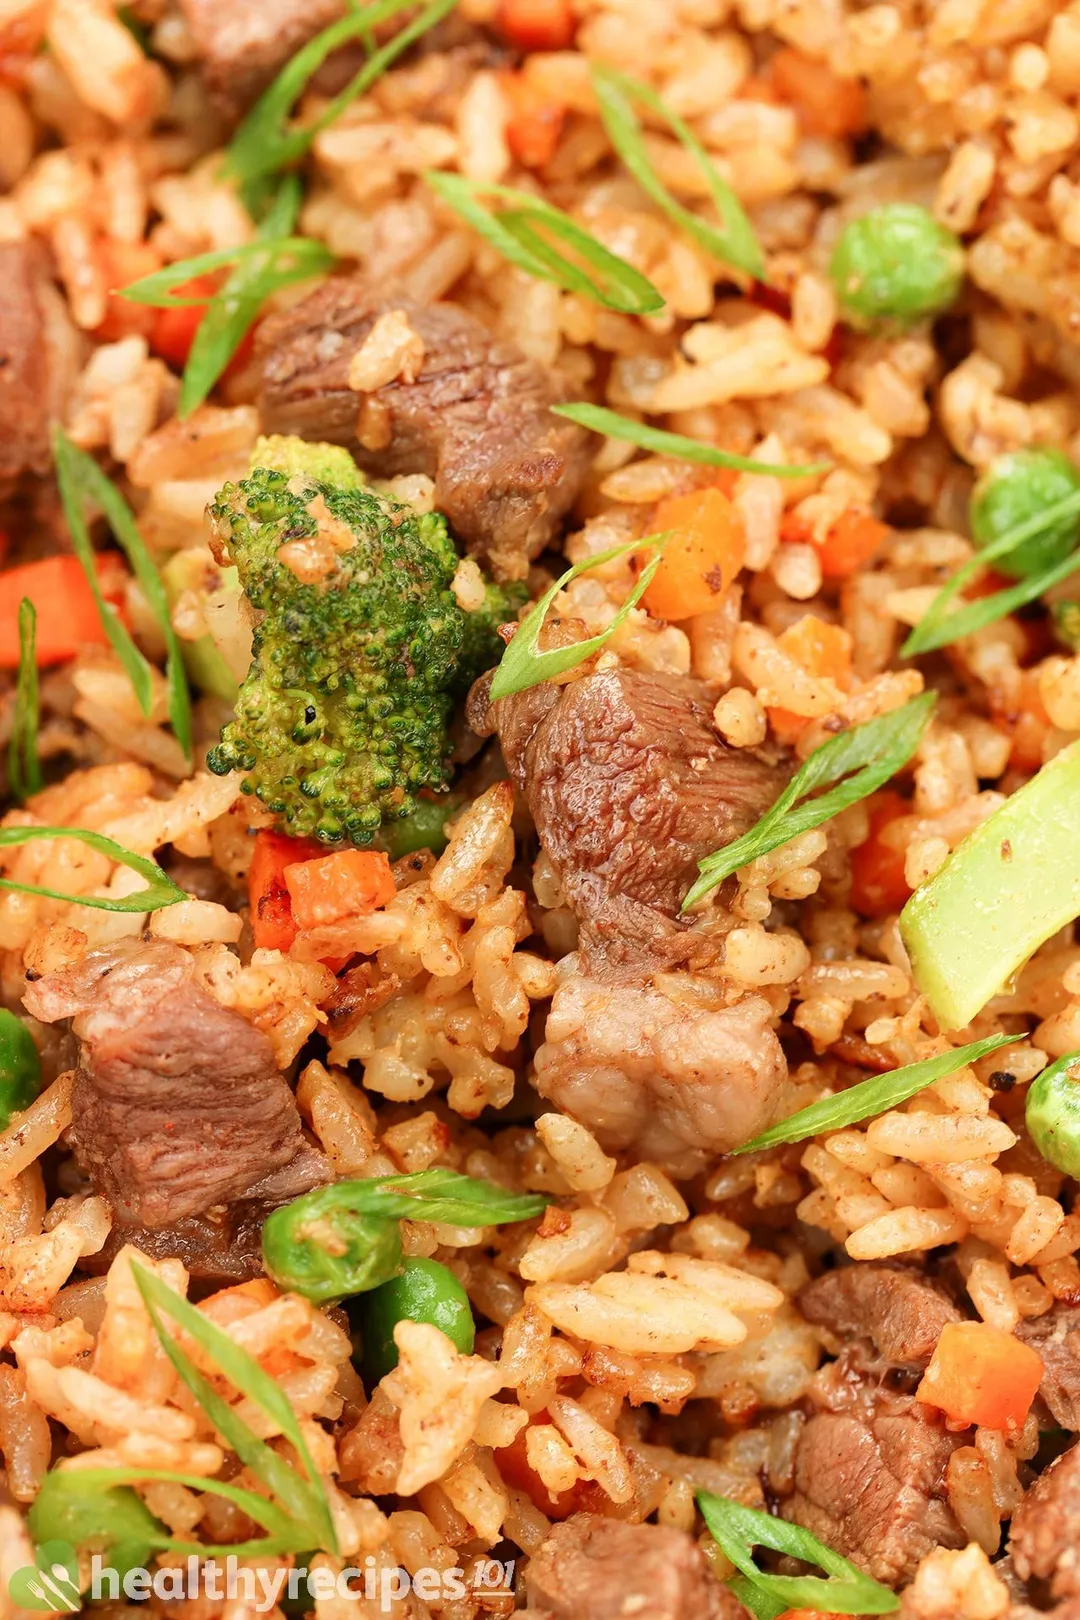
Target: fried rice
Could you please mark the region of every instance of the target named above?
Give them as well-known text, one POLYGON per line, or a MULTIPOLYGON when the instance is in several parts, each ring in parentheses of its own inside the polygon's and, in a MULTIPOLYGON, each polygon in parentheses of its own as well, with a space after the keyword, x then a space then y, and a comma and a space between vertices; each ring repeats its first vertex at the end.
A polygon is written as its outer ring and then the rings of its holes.
MULTIPOLYGON (((622 1609, 568 1585, 565 1610, 528 1585, 528 1562, 574 1514, 666 1528, 702 1548, 717 1605, 735 1568, 701 1521, 697 1490, 789 1517, 814 1496, 808 1428, 843 1407, 843 1377, 901 1386, 880 1360, 851 1372, 855 1329, 803 1312, 802 1290, 845 1267, 904 1266, 948 1290, 958 1314, 1028 1344, 1080 1303, 1080 1213, 1074 1181, 1040 1155, 1025 1126, 1024 1093, 1047 1064, 1080 1048, 1080 949, 1071 926, 1048 940, 963 1032, 944 1031, 915 984, 898 910, 1031 775, 1080 736, 1080 657, 1052 640, 1045 615, 1012 614, 922 660, 898 652, 946 579, 975 553, 966 514, 974 482, 1003 452, 1050 444, 1079 461, 1080 8, 1041 0, 846 5, 837 0, 566 0, 564 43, 534 43, 515 0, 460 0, 453 17, 320 132, 305 163, 300 233, 406 305, 450 301, 586 399, 746 457, 829 469, 801 480, 735 472, 725 489, 745 542, 745 567, 708 612, 669 622, 637 605, 594 658, 560 680, 625 670, 700 683, 719 743, 798 766, 828 739, 936 688, 939 700, 885 822, 866 799, 741 866, 708 916, 722 949, 703 967, 662 961, 623 997, 589 984, 574 907, 500 754, 458 721, 458 778, 446 849, 399 858, 392 901, 279 950, 255 944, 246 886, 257 834, 274 814, 204 764, 228 711, 196 694, 194 764, 170 729, 162 634, 138 581, 123 573, 115 600, 155 669, 149 714, 100 636, 42 672, 39 750, 48 785, 7 811, 1 826, 87 828, 173 870, 188 899, 149 915, 0 890, 0 990, 40 1049, 44 1088, 0 1135, 0 1617, 24 1612, 6 1582, 35 1557, 27 1515, 50 1469, 143 1468, 250 1484, 252 1476, 166 1359, 131 1266, 135 1259, 185 1295, 278 1381, 318 1465, 337 1537, 325 1568, 464 1569, 466 1595, 305 1601, 320 1620, 381 1613, 460 1620, 515 1610, 680 1620, 655 1592, 622 1609), (405 1255, 438 1258, 466 1290, 479 1329, 471 1355, 422 1322, 401 1324, 398 1367, 374 1385, 358 1371, 345 1313, 259 1279, 217 1287, 189 1277, 182 1246, 145 1252, 72 1153, 74 1038, 24 1011, 23 992, 99 950, 151 941, 188 952, 196 985, 263 1035, 333 1178, 378 1178, 443 1168, 551 1200, 544 1217, 499 1228, 402 1221, 405 1255), (583 1096, 626 1051, 677 1093, 695 1084, 694 1019, 753 1001, 784 1050, 777 1119, 864 1080, 1001 1032, 1013 1041, 867 1120, 741 1157, 689 1140, 681 1158, 612 1137, 583 1096), (768 265, 768 288, 726 270, 647 198, 611 151, 588 70, 599 61, 646 82, 688 123, 747 211, 768 265), (864 332, 842 323, 828 259, 847 221, 889 202, 916 202, 964 239, 967 279, 959 304, 938 321, 864 332), (624 315, 509 264, 423 183, 433 167, 543 196, 649 277, 665 301, 659 314, 624 315), (877 550, 841 578, 823 568, 827 537, 852 510, 882 520, 877 550), (789 633, 809 616, 835 631, 833 664, 816 669, 789 633), (515 1566, 498 1592, 472 1581, 492 1557, 515 1566), (869 846, 888 886, 867 900, 869 846), (574 1069, 552 1102, 553 1061, 574 1069)), ((148 268, 250 243, 255 227, 220 159, 236 116, 213 81, 191 6, 171 0, 10 0, 0 8, 0 244, 35 244, 46 267, 49 416, 124 489, 155 559, 207 543, 206 503, 247 472, 260 430, 258 360, 243 353, 195 414, 179 419, 177 360, 155 348, 155 322, 114 290, 148 268)), ((1062 1572, 1025 1564, 1008 1522, 1074 1435, 1044 1390, 1021 1424, 941 1423, 941 1469, 918 1487, 939 1513, 935 1533, 897 1487, 902 1557, 868 1546, 831 1475, 806 1526, 899 1593, 904 1620, 1074 1612, 1062 1572)), ((567 567, 649 532, 659 504, 710 482, 705 468, 597 438, 576 504, 527 579, 533 601, 567 567)), ((0 849, 3 878, 70 896, 125 897, 143 880, 99 850, 63 838, 0 849)), ((69 550, 50 468, 41 464, 5 484, 5 569, 69 550)), ((173 1536, 210 1545, 249 1539, 248 1515, 194 1484, 137 1481, 137 1494, 173 1536)), ((578 575, 556 604, 581 637, 605 631, 637 580, 626 554, 578 575)), ((378 328, 350 359, 357 399, 409 381, 424 346, 403 316, 378 328)), ((684 147, 659 123, 645 132, 653 170, 688 208, 707 213, 708 188, 684 147)), ((435 507, 433 477, 414 471, 383 482, 418 513, 435 507)), ((295 1455, 262 1409, 231 1387, 226 1396, 282 1457, 295 1455)), ((191 1619, 246 1612, 244 1599, 187 1598, 191 1619)), ((180 599, 172 623, 187 643, 204 631, 197 604, 180 599)), ((15 725, 15 681, 0 689, 0 742, 15 725)), ((313 88, 298 113, 315 117, 329 92, 313 88)), ((714 1611, 684 1593, 686 1620, 714 1611)))

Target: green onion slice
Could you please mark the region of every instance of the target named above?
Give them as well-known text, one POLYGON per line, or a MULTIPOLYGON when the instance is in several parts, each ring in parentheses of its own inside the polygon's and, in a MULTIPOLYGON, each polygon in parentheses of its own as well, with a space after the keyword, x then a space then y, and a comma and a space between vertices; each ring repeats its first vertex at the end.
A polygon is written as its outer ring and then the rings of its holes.
POLYGON ((828 1132, 840 1130, 896 1107, 933 1083, 973 1063, 998 1047, 1016 1042, 1018 1035, 998 1034, 863 1081, 833 1096, 821 1099, 781 1121, 734 1151, 738 1154, 761 1150, 782 1143, 796 1142, 828 1132))
POLYGON ((750 223, 732 188, 721 177, 706 150, 686 123, 650 87, 607 66, 593 65, 591 72, 601 118, 610 139, 626 168, 652 200, 711 255, 759 280, 765 280, 764 256, 750 223), (647 153, 640 123, 632 107, 636 100, 665 121, 701 169, 722 223, 717 229, 677 201, 657 175, 647 153))
POLYGON ((908 762, 918 746, 936 700, 936 693, 926 691, 899 708, 831 738, 813 752, 766 814, 745 835, 699 862, 700 876, 688 893, 681 909, 687 911, 735 871, 822 823, 876 791, 908 762), (815 798, 808 797, 824 787, 831 790, 815 798))
POLYGON ((235 248, 215 251, 179 261, 126 287, 121 295, 133 302, 167 308, 206 304, 206 312, 196 330, 184 371, 177 412, 182 420, 191 414, 207 397, 240 346, 268 297, 274 292, 329 270, 335 261, 333 256, 321 243, 292 234, 302 197, 297 176, 286 177, 258 228, 254 241, 235 248), (175 290, 200 275, 231 265, 234 271, 212 297, 186 295, 175 290))
POLYGON ((913 628, 900 650, 903 656, 911 657, 934 650, 971 634, 1041 596, 1049 588, 1080 568, 1080 549, 1058 563, 989 596, 970 601, 953 610, 951 605, 960 591, 990 563, 1052 526, 1057 520, 1080 513, 1080 491, 1076 491, 997 536, 958 569, 935 598, 918 625, 913 628))
POLYGON ((255 199, 254 182, 296 164, 307 152, 318 134, 335 121, 353 101, 365 94, 384 72, 410 47, 454 8, 457 0, 433 0, 391 40, 373 52, 363 67, 312 123, 298 129, 288 128, 287 119, 312 76, 335 49, 356 38, 370 45, 372 29, 409 7, 410 0, 378 0, 362 9, 354 9, 314 37, 287 64, 238 127, 226 154, 224 172, 241 182, 250 198, 255 199))
POLYGON ((543 199, 517 188, 473 181, 461 174, 432 170, 423 175, 429 187, 507 259, 532 275, 624 314, 649 314, 664 308, 665 300, 651 281, 627 261, 614 254, 572 218, 543 199), (552 246, 547 236, 554 237, 572 249, 592 268, 592 276, 552 246), (515 206, 495 214, 478 199, 487 195, 515 206))
POLYGON ((653 453, 698 463, 780 478, 799 478, 812 476, 830 470, 830 463, 818 463, 801 466, 769 463, 733 454, 708 443, 656 428, 603 407, 585 402, 574 402, 550 407, 554 413, 604 436, 634 444, 653 453))
POLYGON ((73 895, 0 877, 0 888, 109 911, 125 913, 148 913, 190 899, 155 862, 131 851, 102 834, 75 827, 33 826, 0 826, 0 850, 40 839, 69 838, 83 843, 134 871, 146 879, 147 887, 128 896, 102 897, 73 895))
POLYGON ((283 1389, 252 1356, 207 1317, 145 1267, 133 1262, 131 1271, 168 1359, 219 1432, 243 1463, 276 1497, 290 1519, 310 1538, 306 1543, 334 1553, 337 1549, 336 1537, 324 1484, 312 1458, 297 1417, 283 1389), (162 1315, 171 1316, 237 1389, 256 1403, 294 1447, 306 1474, 306 1480, 250 1428, 217 1392, 163 1326, 162 1315))
POLYGON ((550 1200, 541 1195, 513 1193, 495 1184, 444 1169, 436 1169, 389 1178, 345 1180, 315 1189, 297 1199, 316 1221, 321 1210, 343 1209, 358 1215, 418 1220, 468 1226, 481 1226, 524 1221, 543 1214, 550 1200))
POLYGON ((8 776, 9 788, 16 799, 23 801, 42 789, 43 782, 38 753, 38 736, 40 713, 38 673, 36 663, 36 609, 30 599, 23 597, 18 610, 19 657, 14 714, 8 754, 8 776))
POLYGON ((608 642, 647 590, 662 560, 663 546, 669 536, 666 532, 610 548, 575 565, 564 573, 531 609, 508 644, 495 673, 490 692, 492 702, 527 689, 576 667, 608 642), (656 551, 609 625, 601 632, 585 640, 564 647, 538 650, 538 639, 547 613, 555 597, 576 578, 595 567, 636 551, 651 550, 656 551))
POLYGON ((110 605, 104 601, 97 578, 94 553, 86 522, 85 507, 88 502, 101 508, 111 530, 123 550, 162 633, 166 646, 167 705, 171 726, 189 764, 193 753, 190 695, 180 642, 172 626, 166 592, 158 569, 140 533, 129 505, 92 456, 78 448, 58 427, 54 439, 58 484, 73 546, 93 592, 105 632, 133 686, 143 712, 148 715, 152 706, 151 668, 110 605))
POLYGON ((1012 976, 1045 941, 1080 914, 1080 841, 1077 837, 1077 805, 1080 801, 1080 742, 1074 742, 1060 752, 962 842, 930 880, 914 892, 901 913, 900 929, 917 985, 944 1029, 963 1029, 1012 976))
POLYGON ((144 1564, 150 1551, 165 1550, 203 1557, 289 1555, 319 1550, 336 1553, 337 1542, 327 1496, 291 1404, 279 1385, 244 1348, 148 1269, 135 1262, 132 1272, 166 1356, 225 1442, 274 1499, 234 1484, 172 1470, 133 1467, 86 1470, 54 1468, 47 1474, 29 1515, 29 1526, 37 1544, 60 1538, 78 1546, 89 1540, 106 1542, 109 1567, 124 1569, 144 1564), (172 1537, 129 1487, 148 1482, 166 1482, 213 1494, 241 1508, 268 1535, 243 1542, 217 1546, 172 1537), (263 1441, 216 1390, 164 1325, 163 1316, 172 1316, 236 1389, 255 1402, 296 1450, 306 1477, 263 1441))
POLYGON ((899 1600, 890 1588, 873 1579, 800 1526, 708 1491, 698 1491, 695 1496, 710 1534, 744 1578, 736 1594, 759 1615, 771 1618, 789 1608, 807 1608, 839 1614, 874 1615, 890 1613, 900 1608, 899 1600), (757 1545, 820 1567, 828 1578, 772 1575, 758 1568, 751 1550, 757 1545), (747 1593, 760 1593, 778 1607, 754 1608, 747 1593))

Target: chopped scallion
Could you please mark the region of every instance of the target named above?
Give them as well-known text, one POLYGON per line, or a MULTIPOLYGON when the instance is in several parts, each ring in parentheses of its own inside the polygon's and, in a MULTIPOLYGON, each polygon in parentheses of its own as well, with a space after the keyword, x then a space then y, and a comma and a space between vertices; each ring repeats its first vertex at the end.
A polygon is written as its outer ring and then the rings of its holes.
POLYGON ((751 1592, 763 1593, 775 1607, 759 1612, 773 1616, 788 1609, 812 1609, 824 1614, 874 1615, 892 1613, 901 1606, 893 1590, 872 1578, 800 1526, 732 1500, 700 1489, 695 1496, 707 1527, 719 1547, 744 1578, 737 1592, 742 1601, 749 1602, 751 1592), (752 1556, 756 1545, 816 1566, 826 1571, 826 1578, 770 1574, 760 1569, 752 1556))
POLYGON ((85 844, 114 861, 131 869, 146 880, 147 887, 128 896, 108 897, 72 895, 41 886, 25 884, 0 876, 0 888, 109 911, 135 914, 146 913, 185 901, 190 897, 156 863, 125 848, 107 836, 76 827, 34 826, 0 826, 0 850, 40 839, 52 840, 66 838, 85 844))
POLYGON ((43 782, 38 753, 38 735, 40 712, 38 675, 36 663, 36 610, 29 598, 23 598, 18 610, 19 658, 15 698, 15 706, 8 755, 8 785, 13 796, 21 802, 41 790, 43 782))
POLYGON ((779 1122, 734 1151, 738 1154, 762 1150, 782 1143, 797 1142, 827 1132, 840 1130, 896 1107, 933 1083, 973 1063, 998 1047, 1014 1042, 1020 1037, 999 1034, 868 1079, 830 1097, 823 1098, 779 1122))
POLYGON ((1052 529, 1062 520, 1080 513, 1080 490, 1046 507, 997 536, 954 572, 902 646, 901 655, 911 657, 946 646, 1000 619, 1017 608, 1039 598, 1048 589, 1080 568, 1080 550, 1005 589, 952 608, 958 593, 991 562, 1016 550, 1020 545, 1052 529))
POLYGON ((918 746, 936 700, 936 693, 922 693, 901 707, 829 739, 811 754, 774 804, 746 834, 699 862, 700 876, 687 895, 682 910, 690 909, 735 871, 822 823, 876 791, 908 762, 918 746), (823 787, 831 789, 817 797, 809 797, 823 787))
POLYGON ((963 1029, 1044 942, 1080 914, 1080 841, 1077 837, 1076 805, 1080 802, 1080 742, 1072 742, 965 839, 930 880, 914 892, 900 915, 900 931, 911 960, 915 982, 944 1030, 963 1029))
POLYGON ((357 74, 309 125, 291 129, 286 121, 311 78, 335 49, 358 38, 371 48, 373 29, 409 7, 409 0, 378 0, 362 9, 355 8, 313 38, 294 55, 238 127, 226 154, 225 172, 239 181, 250 199, 255 200, 255 182, 299 163, 321 131, 333 123, 354 101, 364 94, 405 51, 453 10, 457 0, 432 0, 392 39, 372 53, 357 74))
POLYGON ((652 536, 610 548, 575 565, 561 575, 521 622, 500 661, 491 686, 490 697, 492 702, 527 689, 576 667, 608 642, 647 590, 661 562, 666 534, 652 536), (539 650, 538 639, 547 613, 556 596, 576 578, 596 567, 634 552, 649 550, 655 552, 609 625, 596 635, 563 647, 539 650))
POLYGON ((172 728, 188 762, 192 757, 192 724, 190 698, 180 642, 172 626, 166 593, 158 568, 143 540, 129 506, 94 458, 74 445, 59 428, 54 439, 58 483, 73 546, 96 599, 104 630, 131 681, 144 714, 149 714, 152 704, 151 668, 110 605, 105 602, 99 585, 85 513, 87 502, 99 506, 127 558, 160 629, 166 646, 167 707, 172 728))
POLYGON ((642 272, 606 248, 571 217, 543 199, 518 188, 474 182, 463 175, 442 171, 428 171, 424 178, 432 190, 508 260, 534 276, 614 310, 630 314, 654 313, 664 307, 665 299, 642 272), (589 265, 592 274, 553 247, 548 237, 557 238, 589 265), (485 195, 515 206, 494 213, 479 200, 485 195))
POLYGON ((747 217, 732 188, 721 177, 703 145, 688 126, 650 87, 607 66, 594 65, 591 74, 603 124, 622 162, 652 200, 711 255, 758 280, 764 280, 765 270, 761 248, 747 217), (722 223, 719 229, 679 203, 660 179, 649 158, 640 122, 632 106, 636 100, 666 122, 678 140, 698 163, 722 223))
POLYGON ((585 402, 575 402, 552 407, 553 412, 599 434, 636 445, 653 453, 713 466, 780 478, 809 477, 829 470, 829 463, 794 465, 769 463, 737 455, 705 442, 656 428, 603 407, 585 402))
POLYGON ((289 175, 257 228, 255 240, 235 248, 215 251, 174 263, 124 288, 121 295, 133 302, 160 307, 181 307, 206 303, 206 311, 197 328, 184 370, 178 409, 180 418, 187 417, 208 397, 272 293, 330 269, 335 259, 321 243, 291 234, 299 211, 300 189, 297 178, 289 175), (222 287, 207 301, 205 296, 191 296, 175 290, 197 277, 229 265, 234 268, 222 287))

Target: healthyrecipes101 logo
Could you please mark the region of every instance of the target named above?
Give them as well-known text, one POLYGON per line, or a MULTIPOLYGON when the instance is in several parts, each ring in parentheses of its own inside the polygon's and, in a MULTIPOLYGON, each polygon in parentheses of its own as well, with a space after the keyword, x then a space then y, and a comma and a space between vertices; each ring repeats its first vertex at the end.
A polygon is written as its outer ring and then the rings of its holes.
POLYGON ((38 1547, 34 1564, 14 1572, 8 1583, 8 1594, 19 1607, 33 1611, 77 1614, 87 1600, 145 1600, 152 1595, 165 1602, 204 1597, 216 1601, 240 1599, 253 1612, 268 1613, 284 1599, 327 1602, 335 1598, 364 1599, 388 1615, 410 1592, 426 1603, 513 1592, 514 1562, 483 1558, 468 1568, 421 1568, 411 1573, 402 1567, 387 1567, 368 1555, 362 1566, 270 1569, 243 1566, 235 1555, 207 1562, 192 1554, 183 1563, 150 1570, 139 1566, 121 1573, 95 1554, 91 1560, 90 1579, 85 1594, 80 1589, 77 1554, 72 1544, 54 1539, 38 1547))

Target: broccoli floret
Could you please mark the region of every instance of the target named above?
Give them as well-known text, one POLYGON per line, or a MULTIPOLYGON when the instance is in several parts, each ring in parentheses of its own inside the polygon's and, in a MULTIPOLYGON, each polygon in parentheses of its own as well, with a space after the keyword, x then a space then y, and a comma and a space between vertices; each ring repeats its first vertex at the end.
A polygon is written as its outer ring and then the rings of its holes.
POLYGON ((323 442, 311 442, 292 436, 264 436, 257 439, 250 462, 252 472, 259 469, 306 475, 321 482, 327 482, 341 489, 357 489, 365 486, 366 478, 345 447, 323 442))
POLYGON ((505 645, 497 634, 500 625, 517 620, 520 609, 529 599, 529 588, 524 581, 512 581, 499 584, 485 581, 485 596, 480 608, 464 614, 465 632, 462 657, 455 692, 466 691, 474 679, 499 661, 505 645))
POLYGON ((224 486, 209 509, 217 556, 234 564, 256 617, 251 668, 241 687, 233 719, 207 758, 211 770, 248 772, 244 785, 295 835, 368 845, 381 824, 411 815, 419 788, 442 788, 448 780, 448 726, 455 696, 499 657, 498 615, 514 616, 507 594, 493 588, 477 614, 463 613, 450 587, 459 561, 441 515, 421 515, 366 486, 338 464, 336 447, 261 440, 262 453, 276 465, 255 467, 248 479, 224 486), (333 479, 321 479, 310 469, 330 467, 333 479))

